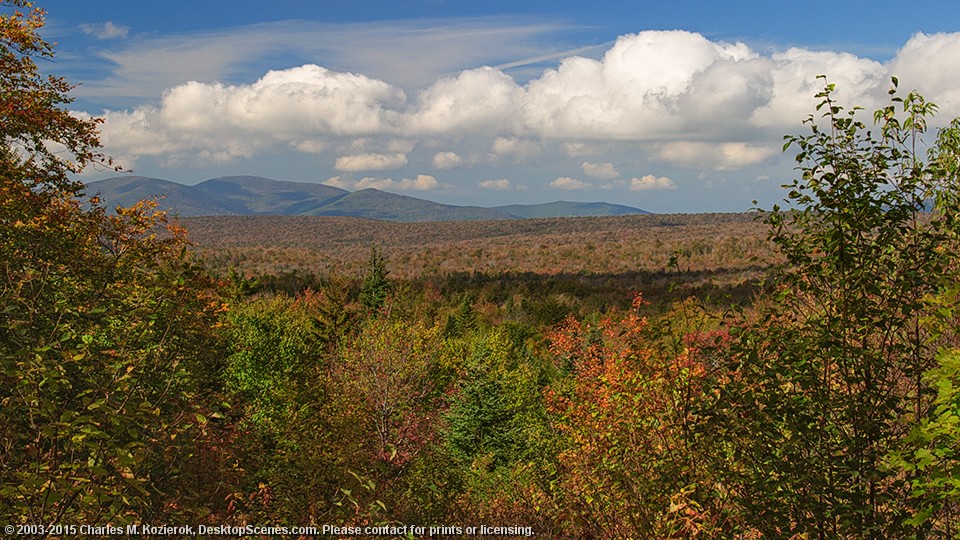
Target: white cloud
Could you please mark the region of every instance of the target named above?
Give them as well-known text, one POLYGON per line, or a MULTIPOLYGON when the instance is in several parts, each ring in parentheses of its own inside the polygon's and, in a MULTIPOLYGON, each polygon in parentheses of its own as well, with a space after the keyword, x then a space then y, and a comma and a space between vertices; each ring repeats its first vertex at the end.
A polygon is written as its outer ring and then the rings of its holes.
POLYGON ((737 170, 749 166, 758 164, 778 154, 780 150, 771 146, 750 144, 742 142, 718 143, 713 143, 682 141, 676 141, 656 145, 656 153, 660 160, 683 166, 708 168, 718 170, 737 170))
POLYGON ((878 105, 877 98, 884 96, 889 79, 889 73, 882 64, 847 53, 827 51, 814 51, 797 48, 793 48, 776 53, 762 63, 769 80, 769 99, 748 113, 749 124, 762 128, 791 129, 813 112, 819 100, 813 96, 823 88, 824 84, 817 76, 825 75, 830 83, 835 83, 837 91, 833 97, 842 103, 861 106, 871 111, 878 105))
MULTIPOLYGON (((321 155, 340 151, 334 168, 346 172, 393 170, 412 162, 430 162, 431 155, 413 155, 414 148, 443 148, 431 157, 434 168, 443 170, 480 162, 485 155, 494 165, 576 156, 586 177, 609 181, 620 174, 608 160, 612 150, 640 152, 638 157, 709 170, 737 170, 764 163, 780 153, 774 142, 785 133, 795 133, 816 103, 814 95, 824 84, 815 77, 824 73, 838 86, 837 98, 845 105, 877 106, 884 98, 891 74, 899 75, 903 89, 917 88, 942 107, 940 119, 960 115, 960 71, 951 68, 960 62, 960 34, 917 34, 886 64, 842 52, 790 49, 763 55, 743 44, 712 41, 699 34, 680 31, 649 31, 620 37, 600 59, 572 56, 521 86, 501 69, 488 67, 446 71, 452 75, 425 80, 426 89, 408 92, 373 75, 342 71, 310 64, 268 73, 248 84, 213 82, 228 78, 223 66, 236 64, 250 48, 226 48, 221 34, 199 37, 222 48, 184 44, 182 50, 163 40, 163 58, 124 50, 117 76, 135 84, 154 82, 150 69, 185 69, 194 80, 169 87, 157 104, 104 113, 103 141, 109 154, 132 161, 149 155, 166 164, 218 162, 291 150, 321 155)), ((267 32, 281 27, 266 25, 254 29, 252 43, 268 44, 267 51, 282 50, 282 38, 267 38, 267 32)), ((507 25, 506 35, 518 38, 546 31, 507 25)), ((490 25, 473 28, 478 43, 496 33, 490 25)), ((316 26, 290 26, 300 47, 306 47, 303 32, 316 26)), ((422 49, 426 43, 405 32, 422 49)), ((444 30, 442 44, 452 37, 444 30)))
POLYGON ((520 127, 519 109, 523 100, 523 90, 504 72, 489 67, 460 72, 458 76, 441 79, 419 95, 416 108, 407 121, 408 131, 415 133, 448 133, 452 131, 456 133, 494 135, 505 132, 516 132, 520 127))
POLYGON ((645 175, 645 176, 631 179, 629 187, 631 191, 663 190, 676 188, 674 181, 667 177, 658 177, 651 175, 645 175))
POLYGON ((430 175, 418 174, 416 178, 412 180, 408 179, 404 179, 401 181, 410 186, 409 189, 426 190, 449 187, 448 185, 439 183, 436 178, 430 175))
POLYGON ((127 37, 129 33, 129 27, 118 25, 110 21, 102 23, 81 24, 80 28, 83 33, 90 35, 98 39, 103 40, 121 38, 127 37))
MULTIPOLYGON (((397 130, 393 126, 395 114, 389 108, 402 104, 405 98, 403 92, 385 83, 359 75, 333 72, 314 64, 285 70, 269 72, 253 84, 234 86, 189 82, 166 91, 159 106, 142 106, 130 111, 107 111, 104 115, 103 140, 109 152, 119 155, 144 155, 167 156, 174 153, 188 155, 198 159, 214 156, 218 160, 249 156, 276 148, 279 142, 306 152, 317 151, 325 139, 372 134, 388 134, 397 130)), ((398 161, 395 155, 383 161, 398 161)))
POLYGON ((552 188, 566 190, 579 190, 591 188, 591 184, 569 177, 559 177, 549 183, 548 186, 552 188))
POLYGON ((565 154, 570 157, 593 156, 602 155, 608 151, 600 145, 592 144, 588 144, 580 142, 567 142, 562 144, 562 148, 565 154))
POLYGON ((438 169, 453 169, 458 167, 463 163, 463 159, 459 154, 449 151, 444 152, 439 152, 434 155, 432 161, 434 167, 438 169))
POLYGON ((508 157, 512 158, 516 161, 521 162, 540 155, 542 149, 540 143, 534 140, 511 137, 497 137, 493 142, 491 146, 491 158, 496 160, 504 157, 508 157))
MULTIPOLYGON (((695 128, 680 107, 683 100, 701 105, 694 115, 699 116, 708 111, 724 111, 732 106, 741 109, 742 96, 732 91, 724 91, 718 95, 713 85, 705 85, 704 90, 690 93, 713 66, 730 64, 747 73, 753 73, 748 64, 758 55, 742 44, 713 43, 700 35, 681 31, 649 31, 621 37, 601 60, 574 57, 564 60, 556 70, 549 70, 528 86, 528 101, 524 109, 527 125, 542 136, 602 140, 645 140, 695 128)), ((702 130, 704 125, 697 125, 695 129, 702 130)))
POLYGON ((900 88, 904 90, 917 90, 928 99, 938 104, 941 108, 940 119, 946 122, 960 114, 960 76, 956 67, 960 64, 960 33, 943 33, 931 34, 917 33, 900 49, 888 67, 888 72, 900 78, 900 88))
POLYGON ((354 183, 347 180, 340 176, 334 176, 321 183, 323 184, 335 187, 342 189, 351 189, 354 187, 354 183))
POLYGON ((405 178, 398 181, 389 178, 383 179, 368 177, 363 178, 354 184, 354 189, 360 189, 373 188, 383 190, 406 190, 425 191, 449 187, 448 185, 442 184, 434 177, 430 175, 420 174, 415 179, 405 178))
POLYGON ((583 162, 581 168, 586 175, 592 178, 609 180, 619 177, 620 173, 616 169, 613 164, 608 162, 600 163, 583 162))
POLYGON ((378 154, 372 153, 337 157, 334 168, 341 171, 348 172, 372 171, 395 170, 401 168, 407 164, 407 159, 405 155, 401 153, 389 154, 378 154))
POLYGON ((310 154, 318 154, 328 149, 328 144, 324 141, 307 139, 305 140, 291 142, 291 146, 298 152, 310 154))
POLYGON ((478 183, 478 186, 483 189, 494 190, 508 190, 514 187, 510 180, 503 178, 499 179, 492 179, 484 180, 478 183))
POLYGON ((340 146, 340 152, 366 152, 371 150, 373 140, 368 137, 358 137, 349 141, 348 144, 340 146))

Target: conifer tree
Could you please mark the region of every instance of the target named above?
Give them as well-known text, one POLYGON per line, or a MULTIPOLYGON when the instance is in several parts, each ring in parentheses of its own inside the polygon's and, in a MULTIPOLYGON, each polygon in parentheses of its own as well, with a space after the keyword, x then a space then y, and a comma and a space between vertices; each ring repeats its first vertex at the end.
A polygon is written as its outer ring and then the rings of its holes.
POLYGON ((369 258, 360 292, 360 302, 367 310, 376 310, 383 307, 391 290, 391 284, 388 277, 389 272, 386 266, 386 260, 381 251, 376 245, 372 245, 369 258))

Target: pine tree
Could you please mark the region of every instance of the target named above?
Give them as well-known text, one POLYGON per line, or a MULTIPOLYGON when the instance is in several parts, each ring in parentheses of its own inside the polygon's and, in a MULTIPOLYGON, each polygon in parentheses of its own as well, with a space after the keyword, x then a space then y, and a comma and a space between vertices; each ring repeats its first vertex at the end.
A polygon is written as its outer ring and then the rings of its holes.
POLYGON ((389 272, 386 266, 386 260, 379 248, 375 245, 372 245, 370 255, 360 293, 360 300, 362 305, 369 310, 375 310, 380 309, 384 305, 392 287, 388 277, 389 272))

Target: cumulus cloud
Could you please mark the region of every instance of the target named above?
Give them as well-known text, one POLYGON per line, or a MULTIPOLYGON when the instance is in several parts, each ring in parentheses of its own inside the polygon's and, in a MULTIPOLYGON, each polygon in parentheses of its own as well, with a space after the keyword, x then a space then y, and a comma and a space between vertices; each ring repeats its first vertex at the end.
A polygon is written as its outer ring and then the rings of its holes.
POLYGON ((457 77, 442 78, 419 95, 416 107, 407 120, 407 128, 414 133, 450 133, 495 135, 505 132, 516 132, 520 127, 519 109, 523 102, 523 90, 504 72, 489 67, 461 72, 457 77))
POLYGON ((322 182, 323 184, 342 189, 351 189, 354 187, 354 183, 339 176, 333 176, 322 182))
POLYGON ((817 102, 813 95, 823 86, 816 76, 825 73, 838 89, 837 97, 842 103, 873 108, 885 99, 890 75, 899 75, 903 89, 918 88, 941 106, 941 119, 960 115, 960 71, 951 68, 960 61, 960 34, 916 34, 885 64, 848 53, 794 48, 762 54, 741 43, 714 42, 702 35, 683 31, 647 31, 619 37, 600 59, 571 56, 522 85, 498 68, 486 67, 454 72, 409 95, 401 88, 370 76, 310 65, 274 71, 249 84, 190 81, 165 90, 158 104, 104 113, 103 141, 109 154, 133 159, 152 155, 162 162, 223 161, 292 149, 307 154, 341 153, 334 169, 345 172, 392 170, 405 166, 408 158, 429 163, 431 157, 411 154, 417 145, 445 150, 431 156, 435 169, 462 167, 468 156, 485 156, 493 163, 528 163, 561 155, 576 157, 585 176, 608 181, 620 175, 611 163, 587 156, 607 155, 611 148, 642 150, 662 162, 711 170, 737 170, 763 163, 779 153, 769 142, 796 130, 817 102))
POLYGON ((700 167, 719 170, 735 170, 760 163, 778 154, 778 149, 767 145, 758 145, 741 142, 719 143, 691 142, 687 141, 676 141, 656 145, 656 153, 661 160, 680 165, 700 167))
POLYGON ((523 189, 523 186, 515 185, 508 179, 502 178, 500 179, 490 179, 481 181, 477 184, 480 188, 490 190, 500 190, 523 189))
POLYGON ((274 147, 280 141, 296 147, 308 137, 311 142, 300 147, 307 151, 316 150, 324 139, 375 134, 388 135, 396 130, 393 126, 395 114, 391 109, 405 102, 405 96, 399 89, 361 75, 334 72, 314 64, 285 70, 269 72, 253 84, 243 85, 191 82, 174 87, 165 92, 158 106, 145 105, 130 111, 107 111, 104 115, 103 139, 109 150, 117 154, 166 155, 173 153, 191 153, 197 156, 245 157, 274 147))
POLYGON ((81 24, 80 28, 83 33, 90 35, 98 39, 103 40, 121 38, 127 37, 129 33, 129 27, 118 25, 110 21, 102 23, 97 23, 81 24))
POLYGON ((861 58, 849 53, 826 51, 814 51, 798 48, 791 48, 786 51, 775 53, 763 61, 764 70, 769 80, 768 99, 748 112, 749 124, 757 127, 782 129, 794 126, 809 115, 819 100, 813 95, 823 89, 824 82, 817 79, 817 75, 825 75, 830 82, 836 85, 837 91, 834 97, 841 103, 854 104, 872 111, 878 104, 877 98, 886 98, 885 94, 891 73, 880 63, 869 59, 861 58))
POLYGON ((711 42, 699 34, 679 31, 649 31, 621 37, 600 61, 577 57, 565 59, 556 70, 547 70, 543 76, 529 84, 529 97, 524 110, 528 124, 544 137, 576 137, 581 139, 622 140, 658 137, 692 128, 692 121, 709 111, 724 111, 732 105, 742 109, 741 97, 730 90, 718 94, 709 85, 702 91, 695 91, 700 78, 712 67, 728 64, 747 66, 757 55, 744 45, 711 42), (690 119, 680 105, 683 99, 701 106, 690 119))
POLYGON ((900 78, 902 89, 916 89, 929 99, 937 103, 943 109, 939 117, 948 119, 960 115, 960 79, 956 67, 960 61, 960 33, 942 33, 932 34, 916 33, 899 51, 888 67, 888 72, 900 78))
POLYGON ((388 178, 383 179, 366 177, 356 182, 353 186, 357 189, 373 188, 383 190, 404 190, 427 191, 449 186, 442 184, 434 177, 430 175, 420 174, 415 179, 405 178, 399 180, 395 180, 388 178))
POLYGON ((537 141, 515 137, 497 137, 493 142, 491 146, 491 158, 496 160, 505 157, 509 157, 519 162, 525 161, 531 158, 538 156, 542 151, 541 144, 537 141))
POLYGON ((620 173, 616 169, 613 164, 608 162, 600 163, 583 162, 581 168, 586 175, 592 178, 601 179, 613 179, 619 177, 620 173))
POLYGON ((549 183, 548 186, 552 188, 566 190, 579 190, 591 188, 591 184, 569 177, 559 177, 549 183))
POLYGON ((334 176, 321 183, 326 185, 349 190, 356 190, 372 188, 382 190, 419 191, 426 191, 451 188, 449 184, 441 183, 432 175, 420 174, 413 178, 404 178, 397 180, 390 178, 364 177, 357 181, 340 176, 334 176))
POLYGON ((635 191, 659 190, 670 189, 675 189, 676 186, 673 180, 667 177, 658 177, 651 175, 646 175, 638 178, 631 178, 629 186, 630 190, 635 191))
POLYGON ((347 172, 372 171, 395 170, 401 168, 407 164, 407 159, 405 155, 401 153, 389 154, 378 154, 372 153, 337 157, 334 168, 341 171, 347 172))
POLYGON ((327 149, 329 145, 325 141, 319 140, 305 139, 307 140, 295 141, 291 141, 291 147, 300 153, 313 154, 321 153, 327 149))
POLYGON ((439 152, 434 155, 432 161, 434 167, 438 169, 453 169, 458 167, 463 163, 463 159, 459 154, 449 151, 444 152, 439 152))

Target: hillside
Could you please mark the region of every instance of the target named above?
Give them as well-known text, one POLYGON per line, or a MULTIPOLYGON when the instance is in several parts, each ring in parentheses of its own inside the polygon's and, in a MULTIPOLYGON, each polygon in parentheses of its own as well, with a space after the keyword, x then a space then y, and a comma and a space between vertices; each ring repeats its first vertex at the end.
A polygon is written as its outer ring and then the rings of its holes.
POLYGON ((108 208, 127 206, 145 198, 158 198, 160 208, 183 217, 236 215, 275 215, 342 216, 401 222, 462 221, 621 215, 649 213, 641 209, 605 203, 556 202, 532 205, 513 205, 490 208, 442 204, 414 197, 386 192, 371 188, 352 192, 323 184, 283 181, 253 176, 232 176, 209 179, 191 186, 160 179, 135 176, 122 176, 89 183, 87 194, 100 196, 108 208))
POLYGON ((229 200, 234 205, 235 213, 240 215, 255 214, 270 214, 287 215, 303 213, 305 209, 348 195, 347 191, 329 185, 299 182, 280 181, 254 176, 229 176, 206 180, 194 186, 194 190, 225 200, 229 200))
POLYGON ((475 207, 446 205, 412 197, 390 193, 369 188, 350 193, 334 201, 321 203, 318 207, 302 212, 303 215, 322 216, 343 216, 403 222, 458 221, 513 219, 517 217, 494 209, 475 207))
POLYGON ((141 200, 160 197, 159 208, 171 211, 183 216, 208 215, 237 215, 237 207, 228 201, 219 199, 215 194, 206 193, 193 187, 180 184, 166 180, 137 176, 122 176, 88 184, 87 194, 98 195, 109 210, 117 206, 130 206, 141 200))

